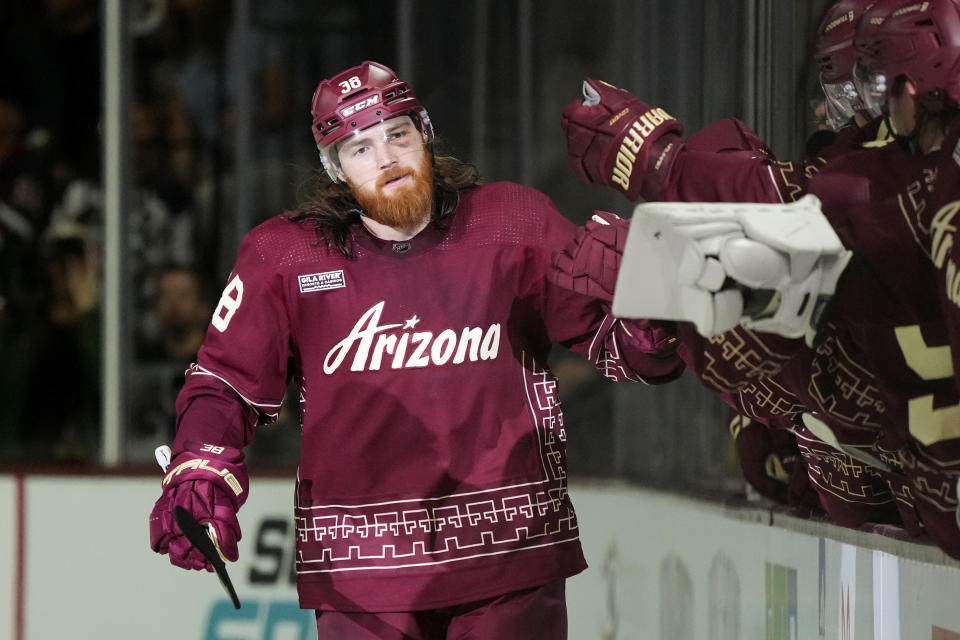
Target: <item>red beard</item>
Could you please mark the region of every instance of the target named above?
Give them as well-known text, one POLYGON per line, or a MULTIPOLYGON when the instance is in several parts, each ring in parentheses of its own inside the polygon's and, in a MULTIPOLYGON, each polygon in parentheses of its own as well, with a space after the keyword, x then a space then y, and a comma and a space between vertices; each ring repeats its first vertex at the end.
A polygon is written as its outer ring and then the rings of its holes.
POLYGON ((424 154, 420 167, 416 170, 405 168, 392 169, 379 177, 372 189, 366 189, 348 181, 355 197, 360 205, 371 219, 379 223, 402 230, 410 230, 416 228, 429 218, 432 212, 434 190, 432 163, 429 154, 424 154), (412 180, 388 194, 383 192, 383 186, 391 180, 411 175, 412 180))

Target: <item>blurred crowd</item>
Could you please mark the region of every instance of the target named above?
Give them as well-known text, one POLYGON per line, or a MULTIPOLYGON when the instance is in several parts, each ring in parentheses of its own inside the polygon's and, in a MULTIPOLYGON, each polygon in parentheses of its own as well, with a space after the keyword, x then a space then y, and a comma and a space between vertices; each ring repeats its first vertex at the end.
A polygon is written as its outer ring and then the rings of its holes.
MULTIPOLYGON (((4 391, 4 411, 0 413, 0 460, 95 462, 100 438, 101 281, 103 198, 101 185, 102 25, 99 0, 27 0, 4 3, 0 10, 0 354, 0 386, 4 391)), ((231 0, 177 0, 161 3, 131 3, 133 93, 129 105, 130 190, 124 215, 126 272, 132 290, 124 309, 132 342, 129 450, 146 451, 173 436, 173 398, 204 336, 223 275, 216 271, 217 221, 233 123, 232 104, 237 79, 223 59, 239 46, 256 56, 262 80, 255 88, 261 131, 287 115, 290 100, 283 69, 262 38, 252 36, 242 43, 233 38, 231 0)))
MULTIPOLYGON (((318 76, 317 66, 386 55, 395 49, 394 8, 380 2, 331 2, 319 23, 297 21, 291 0, 254 3, 246 17, 256 28, 238 28, 234 0, 137 0, 124 4, 130 28, 130 95, 126 122, 129 147, 125 224, 125 388, 124 460, 150 464, 155 446, 172 440, 175 424, 175 396, 201 343, 233 257, 231 232, 247 229, 293 202, 317 158, 302 113, 318 76), (247 190, 257 201, 239 203, 234 174, 238 118, 249 118, 254 185, 247 190), (243 81, 250 80, 251 113, 237 114, 243 81), (238 212, 240 203, 254 211, 246 220, 238 212), (377 33, 373 41, 353 35, 377 33), (253 73, 241 78, 246 64, 253 73)), ((0 355, 0 381, 4 409, 0 414, 0 462, 99 463, 101 429, 103 204, 102 177, 102 2, 98 0, 10 0, 0 4, 0 355)), ((572 418, 598 424, 605 437, 588 439, 577 455, 582 470, 606 469, 614 404, 612 388, 588 366, 559 349, 556 362, 572 418)), ((249 453, 251 460, 280 465, 296 464, 299 438, 296 390, 292 389, 278 424, 262 428, 249 453)), ((435 111, 445 115, 445 131, 452 131, 465 114, 438 103, 435 111)))

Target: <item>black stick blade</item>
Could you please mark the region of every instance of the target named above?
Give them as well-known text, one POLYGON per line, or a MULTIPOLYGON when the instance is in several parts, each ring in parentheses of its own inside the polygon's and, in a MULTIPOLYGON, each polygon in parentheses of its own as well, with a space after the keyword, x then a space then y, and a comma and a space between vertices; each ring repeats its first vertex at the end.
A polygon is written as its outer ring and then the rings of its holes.
POLYGON ((241 609, 241 604, 227 572, 225 564, 209 535, 207 528, 196 521, 190 512, 181 506, 175 506, 174 511, 174 517, 176 522, 183 534, 193 546, 197 548, 208 561, 212 564, 217 575, 236 609, 241 609))

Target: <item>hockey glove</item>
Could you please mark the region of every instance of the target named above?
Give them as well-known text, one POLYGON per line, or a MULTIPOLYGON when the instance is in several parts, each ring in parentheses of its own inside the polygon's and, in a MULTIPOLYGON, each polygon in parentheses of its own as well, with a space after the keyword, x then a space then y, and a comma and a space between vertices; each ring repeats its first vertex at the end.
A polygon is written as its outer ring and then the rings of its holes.
POLYGON ((580 227, 571 241, 560 251, 554 254, 550 278, 561 287, 610 303, 613 299, 614 290, 629 226, 628 222, 611 213, 596 210, 584 227, 580 227))
POLYGON ((622 192, 633 202, 640 197, 648 178, 647 173, 650 158, 659 157, 664 151, 664 146, 658 143, 666 134, 682 134, 682 125, 661 108, 652 108, 628 92, 594 79, 586 79, 583 84, 584 97, 568 104, 561 116, 561 124, 566 137, 569 162, 578 179, 583 182, 609 186, 622 192))
POLYGON ((790 338, 802 337, 812 346, 824 310, 851 255, 821 213, 819 200, 810 195, 788 205, 725 203, 668 203, 639 205, 634 212, 624 256, 624 266, 618 278, 612 310, 617 317, 682 320, 692 322, 702 336, 715 336, 741 324, 749 328, 790 338))
POLYGON ((237 543, 242 536, 236 513, 248 497, 249 481, 242 451, 228 447, 188 442, 183 451, 174 457, 168 473, 164 476, 161 495, 150 514, 150 544, 152 549, 161 554, 169 554, 171 563, 182 568, 213 571, 213 566, 186 538, 176 524, 173 513, 175 507, 181 506, 191 513, 199 523, 207 525, 219 553, 225 561, 236 561, 239 557, 237 543))
POLYGON ((800 457, 799 450, 795 438, 791 432, 780 429, 771 429, 761 423, 731 411, 729 417, 729 429, 733 438, 738 461, 745 480, 762 496, 777 503, 786 504, 788 496, 788 485, 792 476, 793 466, 800 457))

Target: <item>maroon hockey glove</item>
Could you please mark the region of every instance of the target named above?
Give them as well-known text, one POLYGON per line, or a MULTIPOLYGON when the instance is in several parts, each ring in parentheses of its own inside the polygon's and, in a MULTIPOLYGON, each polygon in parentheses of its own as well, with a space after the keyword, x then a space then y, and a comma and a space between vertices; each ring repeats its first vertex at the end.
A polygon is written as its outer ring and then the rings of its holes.
POLYGON ((774 429, 731 410, 728 415, 730 432, 734 439, 738 461, 745 480, 763 497, 780 504, 788 504, 788 494, 795 464, 800 457, 799 449, 794 435, 785 429, 774 429))
POLYGON ((236 561, 239 557, 237 543, 242 536, 236 514, 249 494, 249 480, 241 451, 230 447, 187 442, 184 450, 175 456, 162 483, 162 493, 150 515, 150 544, 152 549, 161 554, 169 554, 171 563, 182 568, 213 571, 213 565, 204 558, 203 554, 186 539, 175 522, 174 508, 180 506, 190 512, 199 523, 209 525, 215 538, 215 544, 225 560, 236 561))
POLYGON ((561 287, 612 303, 616 281, 629 228, 629 223, 612 213, 596 211, 584 227, 578 228, 572 240, 560 251, 554 254, 550 279, 561 287))
POLYGON ((676 335, 676 326, 675 322, 644 319, 620 319, 619 322, 624 332, 625 338, 638 350, 646 354, 658 356, 663 358, 674 357, 679 345, 676 335))
POLYGON ((628 92, 603 82, 588 78, 583 84, 584 98, 569 103, 561 115, 561 124, 566 136, 569 161, 574 172, 582 182, 610 186, 622 192, 632 201, 637 200, 647 180, 649 158, 658 157, 666 151, 663 145, 658 143, 666 134, 682 134, 682 125, 661 108, 652 108, 628 92))
POLYGON ((677 353, 679 344, 676 335, 674 323, 642 319, 618 319, 615 334, 621 357, 639 377, 641 381, 647 384, 661 384, 678 379, 685 369, 685 365, 677 353))

